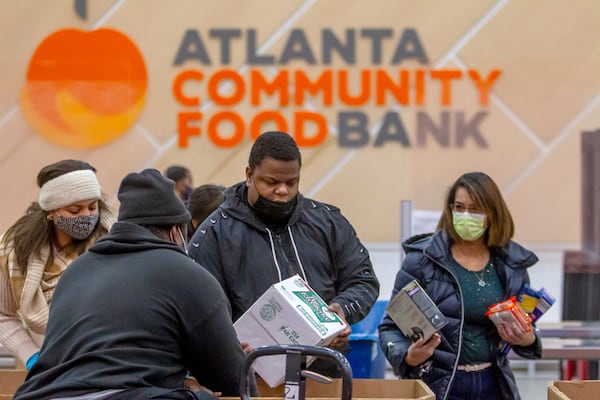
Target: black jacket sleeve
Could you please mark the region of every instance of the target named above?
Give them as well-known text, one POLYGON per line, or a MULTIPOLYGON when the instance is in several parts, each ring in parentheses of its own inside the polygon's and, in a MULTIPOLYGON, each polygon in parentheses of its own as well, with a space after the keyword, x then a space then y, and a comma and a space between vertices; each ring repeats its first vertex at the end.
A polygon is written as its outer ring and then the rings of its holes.
POLYGON ((216 280, 207 272, 198 267, 197 276, 189 276, 189 285, 180 289, 187 292, 187 300, 183 307, 183 315, 195 315, 199 317, 183 320, 183 347, 186 351, 184 358, 189 371, 198 381, 202 385, 214 391, 222 392, 224 396, 234 396, 239 395, 240 372, 245 355, 237 338, 231 319, 231 313, 228 301, 222 289, 216 280))
POLYGON ((202 224, 194 234, 188 245, 188 254, 195 262, 199 264, 211 273, 217 280, 222 288, 226 287, 224 274, 222 268, 222 261, 220 255, 220 250, 218 246, 218 238, 214 228, 205 228, 202 224))
POLYGON ((354 229, 347 220, 337 211, 334 220, 335 243, 333 243, 335 250, 335 260, 337 272, 337 282, 336 295, 330 303, 337 303, 341 305, 348 323, 353 324, 363 319, 369 312, 379 295, 379 282, 376 276, 367 250, 358 238, 354 229))

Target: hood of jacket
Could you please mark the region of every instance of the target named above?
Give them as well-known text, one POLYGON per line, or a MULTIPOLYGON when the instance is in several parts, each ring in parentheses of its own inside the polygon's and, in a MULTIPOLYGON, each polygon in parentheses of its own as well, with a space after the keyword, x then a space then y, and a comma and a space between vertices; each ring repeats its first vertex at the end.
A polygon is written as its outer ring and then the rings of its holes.
POLYGON ((177 251, 185 255, 185 251, 176 244, 172 242, 159 238, 147 229, 139 225, 127 222, 115 222, 109 233, 98 240, 88 251, 101 254, 113 254, 130 253, 161 248, 177 251))

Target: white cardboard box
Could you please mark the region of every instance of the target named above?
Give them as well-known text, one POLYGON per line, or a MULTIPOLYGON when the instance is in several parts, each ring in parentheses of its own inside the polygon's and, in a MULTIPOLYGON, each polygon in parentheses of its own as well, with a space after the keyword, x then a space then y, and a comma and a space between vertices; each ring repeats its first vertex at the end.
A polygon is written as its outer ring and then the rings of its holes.
MULTIPOLYGON (((303 279, 296 275, 270 287, 234 324, 239 340, 247 342, 254 348, 267 345, 288 344, 326 346, 345 328, 344 322, 334 313, 327 309, 327 304, 309 286, 303 279)), ((258 357, 253 364, 253 368, 269 386, 276 387, 284 382, 285 374, 285 355, 258 357)))

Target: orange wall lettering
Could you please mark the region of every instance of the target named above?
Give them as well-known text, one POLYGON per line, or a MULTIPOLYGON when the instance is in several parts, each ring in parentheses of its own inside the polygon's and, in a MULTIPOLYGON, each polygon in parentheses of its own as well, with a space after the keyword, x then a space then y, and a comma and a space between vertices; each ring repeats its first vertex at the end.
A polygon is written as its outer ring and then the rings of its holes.
POLYGON ((209 97, 215 104, 225 106, 231 106, 240 102, 244 97, 246 90, 245 82, 241 75, 237 71, 229 69, 223 69, 218 71, 210 77, 208 84, 208 93, 209 97), (225 84, 228 80, 231 84, 233 93, 228 96, 222 95, 219 91, 221 84, 225 84))

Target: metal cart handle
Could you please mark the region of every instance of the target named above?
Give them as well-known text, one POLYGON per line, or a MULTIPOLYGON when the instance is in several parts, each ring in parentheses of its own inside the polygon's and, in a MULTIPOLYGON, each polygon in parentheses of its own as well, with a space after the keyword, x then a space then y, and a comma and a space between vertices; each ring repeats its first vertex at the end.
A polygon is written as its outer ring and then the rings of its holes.
MULTIPOLYGON (((255 359, 262 356, 275 355, 286 355, 286 359, 309 356, 313 356, 327 358, 334 360, 339 367, 342 373, 342 389, 341 400, 350 400, 352 397, 352 369, 347 359, 339 352, 329 348, 312 346, 296 345, 275 345, 273 346, 265 346, 259 347, 247 354, 242 366, 240 377, 240 399, 245 400, 249 400, 251 397, 249 393, 251 365, 255 359)), ((297 375, 299 379, 304 379, 305 375, 301 371, 297 371, 297 375)), ((287 370, 290 363, 286 362, 286 387, 288 382, 287 378, 289 374, 287 370)), ((303 391, 301 397, 297 400, 304 400, 303 391)))

